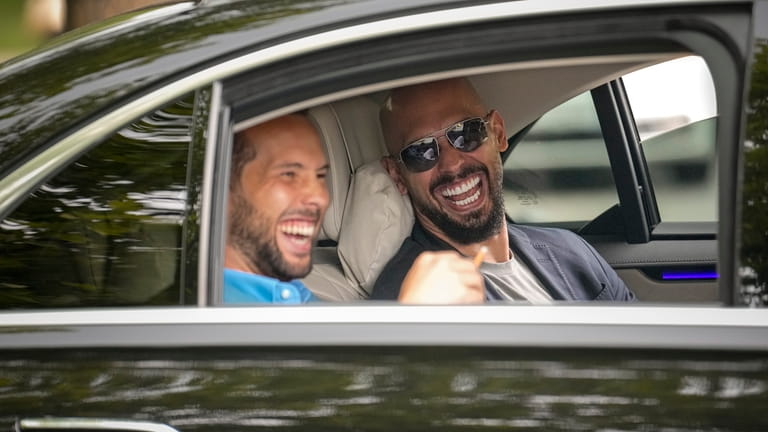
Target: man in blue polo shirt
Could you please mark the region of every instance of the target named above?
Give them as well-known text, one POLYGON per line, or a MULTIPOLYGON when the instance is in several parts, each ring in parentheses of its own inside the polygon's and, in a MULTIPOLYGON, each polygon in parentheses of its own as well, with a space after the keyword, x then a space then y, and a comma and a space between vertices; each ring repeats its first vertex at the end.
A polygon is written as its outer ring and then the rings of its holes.
MULTIPOLYGON (((329 168, 318 134, 308 119, 301 114, 292 114, 257 125, 236 134, 233 147, 228 209, 228 232, 224 264, 224 303, 260 303, 297 304, 315 300, 310 290, 299 280, 310 272, 312 247, 317 237, 324 214, 329 204, 329 195, 326 179, 329 168)), ((478 303, 484 301, 483 279, 472 262, 454 252, 427 252, 417 258, 402 285, 398 299, 402 303, 478 303)))
POLYGON ((304 115, 288 115, 255 126, 236 134, 234 140, 228 210, 229 225, 224 264, 224 303, 258 302, 288 304, 297 304, 313 300, 314 296, 298 279, 310 273, 312 247, 330 200, 325 179, 329 168, 318 136, 313 126, 304 115))

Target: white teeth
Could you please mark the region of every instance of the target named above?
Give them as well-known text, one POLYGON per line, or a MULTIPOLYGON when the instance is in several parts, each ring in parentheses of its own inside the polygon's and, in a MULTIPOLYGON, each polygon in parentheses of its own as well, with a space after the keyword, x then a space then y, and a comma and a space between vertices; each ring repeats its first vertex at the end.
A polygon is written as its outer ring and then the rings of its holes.
MULTIPOLYGON (((453 188, 450 188, 443 191, 442 195, 446 197, 455 196, 460 194, 465 193, 474 187, 478 184, 480 180, 480 176, 476 176, 472 178, 453 188)), ((465 199, 461 201, 466 201, 465 199)))
POLYGON ((284 233, 291 235, 310 237, 314 234, 314 226, 308 225, 288 224, 290 225, 286 225, 280 226, 280 230, 284 233))
POLYGON ((454 202, 460 206, 464 206, 469 204, 475 201, 479 198, 480 194, 480 190, 479 190, 475 192, 475 193, 468 197, 462 200, 454 202))

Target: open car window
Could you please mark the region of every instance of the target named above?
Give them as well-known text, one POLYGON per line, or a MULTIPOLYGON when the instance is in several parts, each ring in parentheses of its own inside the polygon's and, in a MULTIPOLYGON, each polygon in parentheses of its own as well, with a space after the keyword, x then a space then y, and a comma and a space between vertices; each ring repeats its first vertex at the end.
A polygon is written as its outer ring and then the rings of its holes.
MULTIPOLYGON (((490 73, 476 73, 468 77, 490 109, 497 109, 504 118, 512 149, 503 155, 503 190, 507 214, 515 224, 561 227, 583 234, 643 302, 717 302, 716 243, 712 233, 690 238, 706 255, 685 252, 693 243, 646 241, 638 243, 627 232, 638 227, 605 216, 629 211, 621 206, 622 185, 614 181, 617 172, 645 178, 652 207, 640 207, 642 220, 650 222, 652 209, 659 207, 662 222, 715 222, 716 195, 714 95, 702 103, 711 105, 702 119, 684 111, 701 106, 698 101, 658 117, 651 117, 656 111, 636 102, 637 88, 653 94, 655 78, 651 74, 660 67, 679 71, 674 77, 682 86, 689 80, 691 57, 694 70, 704 78, 674 98, 682 100, 705 84, 711 93, 712 80, 702 59, 677 53, 637 57, 559 59, 544 68, 548 75, 541 79, 538 64, 522 65, 490 73), (521 112, 515 95, 549 77, 573 75, 575 69, 588 76, 561 80, 562 93, 526 106, 535 120, 528 125, 514 115, 521 112), (621 86, 623 77, 628 79, 627 108, 616 118, 605 118, 596 105, 606 103, 593 90, 616 83, 621 86), (637 133, 627 137, 638 151, 631 156, 613 136, 605 136, 605 127, 623 119, 635 125, 637 133), (687 204, 692 188, 696 188, 695 200, 708 208, 708 213, 687 204), (692 278, 670 283, 668 275, 694 273, 692 278), (636 175, 625 167, 631 157, 636 157, 636 175), (610 149, 615 153, 626 152, 627 163, 609 154, 610 149), (580 89, 575 97, 568 94, 580 89)), ((393 257, 414 226, 414 217, 410 200, 397 189, 380 162, 388 154, 379 121, 379 113, 386 101, 390 85, 375 91, 299 107, 317 129, 329 164, 327 184, 331 199, 313 255, 313 269, 302 281, 322 301, 355 301, 368 300, 385 264, 393 257)), ((241 132, 269 118, 233 113, 233 133, 241 132)), ((229 91, 232 95, 244 85, 236 81, 229 91)), ((653 232, 658 220, 643 228, 653 232)), ((426 79, 417 77, 403 82, 420 82, 426 79)))

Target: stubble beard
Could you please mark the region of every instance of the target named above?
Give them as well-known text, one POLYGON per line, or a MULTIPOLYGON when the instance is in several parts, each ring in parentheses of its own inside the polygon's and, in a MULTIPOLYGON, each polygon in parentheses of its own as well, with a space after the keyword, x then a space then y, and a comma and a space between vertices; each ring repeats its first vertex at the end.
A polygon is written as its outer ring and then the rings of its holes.
POLYGON ((440 185, 453 182, 460 178, 464 178, 476 172, 484 172, 489 180, 488 190, 492 208, 487 212, 483 209, 476 210, 466 215, 460 220, 455 219, 442 209, 427 201, 416 201, 411 193, 411 199, 413 206, 447 236, 452 241, 462 245, 475 244, 486 240, 499 233, 503 227, 505 215, 502 187, 501 169, 496 171, 492 178, 487 167, 479 165, 478 166, 468 167, 455 176, 438 178, 430 187, 430 194, 440 185))
POLYGON ((267 217, 261 213, 237 192, 231 194, 232 204, 232 210, 229 223, 229 235, 234 247, 242 253, 253 267, 258 268, 264 276, 272 277, 282 281, 287 281, 304 277, 311 271, 312 266, 311 259, 307 265, 292 265, 285 260, 278 247, 274 233, 274 226, 270 226, 267 217))

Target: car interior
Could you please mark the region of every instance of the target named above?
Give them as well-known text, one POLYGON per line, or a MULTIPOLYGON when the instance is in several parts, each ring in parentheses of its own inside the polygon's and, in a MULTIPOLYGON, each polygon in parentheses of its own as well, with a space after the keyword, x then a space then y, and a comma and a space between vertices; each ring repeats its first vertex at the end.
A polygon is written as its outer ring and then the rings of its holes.
MULTIPOLYGON (((399 193, 380 162, 386 150, 378 119, 379 108, 390 88, 454 76, 466 76, 471 80, 488 107, 499 111, 505 120, 510 149, 501 156, 506 160, 516 158, 515 145, 523 139, 540 117, 569 100, 613 81, 634 71, 690 55, 684 52, 563 58, 529 61, 412 77, 384 84, 360 93, 307 107, 307 113, 319 130, 331 168, 328 181, 331 203, 322 226, 320 240, 313 251, 314 268, 303 282, 321 299, 335 301, 355 301, 367 298, 382 268, 410 233, 413 223, 413 214, 407 198, 399 193)), ((607 206, 591 220, 577 220, 551 224, 576 231, 597 248, 642 301, 659 302, 714 302, 718 299, 716 279, 695 276, 673 280, 661 276, 671 269, 692 272, 714 269, 717 261, 716 220, 700 236, 695 229, 680 235, 660 235, 641 241, 630 239, 616 215, 621 211, 618 201, 607 206)), ((237 122, 234 133, 266 119, 262 116, 237 122)), ((521 197, 506 200, 508 209, 521 197)), ((606 140, 609 154, 611 145, 620 145, 606 140)), ((662 224, 650 228, 663 232, 662 224)), ((588 192, 583 198, 589 200, 591 196, 588 192)))

